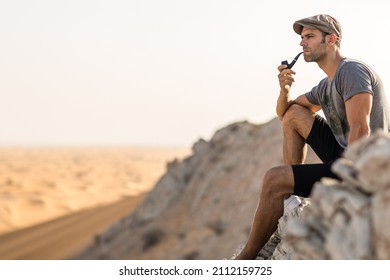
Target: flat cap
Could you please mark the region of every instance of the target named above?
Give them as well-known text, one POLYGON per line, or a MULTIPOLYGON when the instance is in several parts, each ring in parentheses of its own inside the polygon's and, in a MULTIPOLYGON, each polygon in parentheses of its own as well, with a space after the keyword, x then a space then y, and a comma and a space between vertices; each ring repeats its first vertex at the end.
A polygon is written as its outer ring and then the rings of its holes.
POLYGON ((342 37, 342 33, 340 24, 336 19, 329 15, 323 14, 319 14, 321 15, 317 15, 305 18, 297 21, 293 24, 293 28, 296 33, 300 35, 302 31, 303 27, 314 28, 324 32, 328 34, 336 34, 340 41, 342 37))

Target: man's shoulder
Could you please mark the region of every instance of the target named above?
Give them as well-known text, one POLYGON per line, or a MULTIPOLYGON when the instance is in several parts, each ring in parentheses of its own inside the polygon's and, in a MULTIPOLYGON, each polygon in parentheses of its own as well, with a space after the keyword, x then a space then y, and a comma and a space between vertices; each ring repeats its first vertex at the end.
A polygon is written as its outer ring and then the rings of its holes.
POLYGON ((352 71, 367 71, 372 72, 372 70, 370 66, 366 63, 360 60, 351 58, 344 58, 340 63, 338 71, 337 71, 339 74, 352 71))
POLYGON ((376 72, 366 63, 356 59, 344 58, 340 64, 335 76, 336 85, 340 85, 340 83, 352 82, 354 83, 358 80, 363 79, 367 81, 372 82, 380 80, 380 79, 376 72))

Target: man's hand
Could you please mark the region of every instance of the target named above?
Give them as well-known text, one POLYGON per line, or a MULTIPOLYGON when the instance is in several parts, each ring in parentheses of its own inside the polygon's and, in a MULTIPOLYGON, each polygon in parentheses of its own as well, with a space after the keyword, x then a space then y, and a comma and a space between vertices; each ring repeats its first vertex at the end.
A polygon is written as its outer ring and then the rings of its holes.
POLYGON ((296 74, 293 70, 289 69, 288 70, 286 65, 280 65, 278 68, 279 73, 278 77, 279 79, 279 83, 281 90, 281 94, 282 92, 285 94, 289 93, 292 85, 294 82, 293 74, 294 75, 296 74))
POLYGON ((277 101, 276 110, 276 112, 280 120, 282 120, 283 115, 291 104, 292 101, 290 95, 290 90, 292 85, 294 81, 293 75, 295 75, 294 71, 290 69, 289 68, 288 70, 286 65, 280 65, 278 68, 279 72, 278 79, 279 79, 280 91, 279 97, 277 101))

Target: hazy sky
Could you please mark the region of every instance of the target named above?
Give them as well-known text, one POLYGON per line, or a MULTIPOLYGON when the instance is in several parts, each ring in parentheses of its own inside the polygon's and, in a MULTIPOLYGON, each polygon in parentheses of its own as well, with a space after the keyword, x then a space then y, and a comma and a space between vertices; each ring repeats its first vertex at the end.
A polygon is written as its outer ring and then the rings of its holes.
MULTIPOLYGON (((200 138, 209 140, 216 130, 233 122, 247 120, 254 123, 263 123, 275 117, 275 104, 278 93, 277 68, 281 60, 291 60, 300 50, 300 37, 293 32, 292 25, 295 20, 321 13, 331 14, 339 20, 343 29, 342 51, 345 56, 356 58, 368 62, 381 76, 390 95, 388 3, 382 0, 272 1, 250 0, 57 0, 0 0, 0 145, 105 145, 190 146, 200 138)), ((315 63, 307 63, 301 58, 295 66, 296 76, 294 96, 309 90, 325 76, 315 63)))

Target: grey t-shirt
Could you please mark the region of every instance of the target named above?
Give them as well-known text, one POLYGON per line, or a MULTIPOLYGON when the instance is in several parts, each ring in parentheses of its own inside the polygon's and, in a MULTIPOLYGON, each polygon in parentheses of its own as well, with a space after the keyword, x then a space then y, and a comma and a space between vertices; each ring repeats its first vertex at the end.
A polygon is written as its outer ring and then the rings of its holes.
POLYGON ((383 85, 380 78, 367 64, 353 59, 345 58, 340 63, 332 81, 327 78, 321 80, 319 84, 306 94, 307 99, 313 104, 320 105, 330 127, 337 140, 342 147, 346 148, 348 143, 347 141, 349 132, 349 127, 346 114, 345 103, 348 99, 355 95, 363 92, 367 92, 373 95, 373 99, 372 108, 370 116, 370 125, 371 133, 379 129, 389 133, 390 129, 390 111, 383 85))

